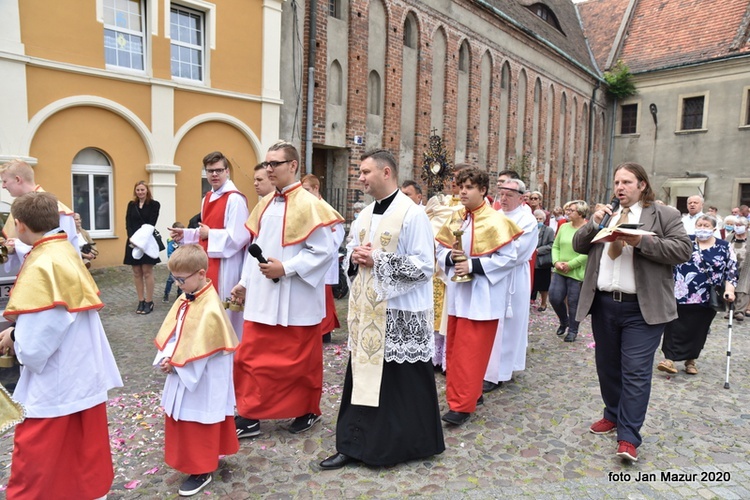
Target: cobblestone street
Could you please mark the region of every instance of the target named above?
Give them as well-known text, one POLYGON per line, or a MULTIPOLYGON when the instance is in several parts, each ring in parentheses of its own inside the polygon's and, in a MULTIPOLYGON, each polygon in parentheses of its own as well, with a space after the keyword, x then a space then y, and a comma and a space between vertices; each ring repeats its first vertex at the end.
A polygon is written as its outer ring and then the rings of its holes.
MULTIPOLYGON (((601 417, 602 407, 594 364, 593 341, 588 320, 581 325, 581 334, 573 344, 563 343, 554 333, 558 323, 551 307, 545 312, 532 311, 527 366, 513 381, 485 397, 485 402, 464 427, 445 429, 446 452, 430 459, 381 468, 357 465, 336 471, 321 471, 316 464, 335 451, 335 425, 347 358, 345 329, 334 332, 333 343, 324 345, 324 369, 323 420, 308 432, 294 436, 286 430, 291 421, 262 421, 262 434, 256 438, 242 440, 239 454, 225 457, 204 495, 220 498, 400 498, 408 496, 431 496, 439 498, 513 498, 517 497, 582 498, 750 498, 750 383, 748 358, 750 354, 750 321, 735 323, 732 341, 731 389, 724 389, 728 322, 719 314, 698 364, 699 375, 689 376, 682 371, 671 377, 654 370, 652 395, 637 464, 625 465, 615 456, 616 442, 614 435, 598 436, 588 432, 589 425, 601 417), (662 477, 665 472, 688 475, 662 477)), ((156 266, 155 311, 142 317, 134 313, 137 302, 129 268, 119 267, 94 271, 106 307, 100 313, 126 386, 110 392, 109 415, 115 479, 108 499, 175 498, 183 476, 163 463, 163 417, 158 406, 164 376, 150 366, 155 354, 153 338, 169 306, 161 302, 167 266, 156 266)), ((12 444, 12 431, 0 439, 0 485, 7 485, 12 444)), ((442 411, 446 411, 444 376, 436 375, 442 411)), ((340 320, 345 323, 346 300, 339 302, 340 320)))

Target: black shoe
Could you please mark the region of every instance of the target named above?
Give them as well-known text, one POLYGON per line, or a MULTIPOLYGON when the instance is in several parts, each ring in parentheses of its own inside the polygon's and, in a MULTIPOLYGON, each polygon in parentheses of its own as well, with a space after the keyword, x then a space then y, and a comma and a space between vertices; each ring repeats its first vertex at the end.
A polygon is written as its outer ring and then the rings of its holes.
POLYGON ((573 342, 575 341, 577 336, 577 332, 575 332, 569 331, 565 338, 564 337, 564 342, 573 342))
POLYGON ((137 308, 136 313, 139 314, 143 314, 144 308, 145 310, 146 302, 144 301, 140 301, 137 308))
POLYGON ((493 383, 487 380, 483 381, 482 392, 485 393, 489 393, 501 387, 502 386, 502 382, 497 383, 493 383))
POLYGON ((212 482, 212 473, 205 473, 207 474, 191 475, 182 483, 178 492, 179 496, 191 496, 198 493, 209 484, 212 482))
POLYGON ((143 315, 149 314, 153 311, 154 307, 154 305, 153 301, 149 301, 151 302, 144 302, 144 306, 143 310, 141 314, 145 314, 143 315))
POLYGON ((484 404, 484 399, 482 394, 477 401, 476 405, 479 406, 485 405, 484 404))
POLYGON ((162 302, 166 303, 169 302, 169 296, 166 292, 163 297, 162 302))
POLYGON ((327 333, 322 336, 322 342, 325 343, 331 343, 332 341, 331 332, 327 333))
POLYGON ((471 413, 460 412, 456 412, 451 410, 442 416, 442 420, 450 424, 454 425, 459 426, 465 423, 470 419, 471 413))
POLYGON ((305 431, 309 429, 317 422, 321 419, 321 415, 318 415, 311 413, 298 417, 294 420, 289 429, 292 434, 297 434, 305 431))
POLYGON ((237 439, 252 437, 256 436, 260 434, 260 424, 259 420, 248 419, 240 416, 235 416, 235 423, 237 435, 237 439))
POLYGON ((564 335, 568 327, 568 325, 562 325, 557 329, 556 334, 556 335, 560 336, 564 335))
POLYGON ((332 470, 339 469, 347 465, 356 461, 356 460, 342 453, 337 453, 320 462, 319 466, 325 470, 332 470))

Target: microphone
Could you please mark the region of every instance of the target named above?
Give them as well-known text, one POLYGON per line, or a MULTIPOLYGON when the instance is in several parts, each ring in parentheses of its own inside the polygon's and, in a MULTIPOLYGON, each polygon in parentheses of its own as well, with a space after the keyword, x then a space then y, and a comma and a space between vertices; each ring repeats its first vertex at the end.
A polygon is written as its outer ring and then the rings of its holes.
MULTIPOLYGON (((249 246, 248 251, 259 263, 266 264, 267 261, 262 254, 262 249, 256 244, 254 243, 249 246)), ((279 278, 274 278, 273 281, 278 284, 279 278)))
MULTIPOLYGON (((599 226, 600 229, 607 227, 609 223, 611 218, 611 214, 605 214, 599 226)), ((614 213, 619 207, 620 203, 619 198, 615 197, 611 200, 610 207, 614 213)))

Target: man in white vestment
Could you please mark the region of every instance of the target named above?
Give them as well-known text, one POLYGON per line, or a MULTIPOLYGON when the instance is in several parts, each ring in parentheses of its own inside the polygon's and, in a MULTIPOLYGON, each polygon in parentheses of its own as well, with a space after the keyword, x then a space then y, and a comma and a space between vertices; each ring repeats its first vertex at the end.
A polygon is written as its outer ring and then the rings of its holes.
POLYGON ((499 186, 500 205, 504 214, 523 230, 523 235, 515 240, 513 244, 517 246, 517 258, 513 272, 509 279, 509 291, 505 319, 499 325, 490 359, 484 379, 483 392, 490 392, 499 387, 501 383, 510 380, 514 371, 521 371, 525 369, 528 334, 529 306, 531 287, 531 267, 530 260, 536 248, 538 237, 537 220, 522 202, 522 197, 526 187, 522 180, 510 179, 499 186))

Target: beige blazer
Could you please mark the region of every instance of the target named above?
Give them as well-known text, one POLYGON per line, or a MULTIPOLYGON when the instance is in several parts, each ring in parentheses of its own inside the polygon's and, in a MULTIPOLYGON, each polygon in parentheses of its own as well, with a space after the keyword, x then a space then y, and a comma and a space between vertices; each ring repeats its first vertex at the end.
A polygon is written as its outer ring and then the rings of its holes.
MULTIPOLYGON (((691 256, 693 245, 683 226, 680 213, 672 207, 653 204, 643 208, 640 218, 641 229, 654 232, 656 236, 644 236, 634 252, 635 281, 640 309, 645 321, 651 325, 665 323, 677 318, 676 302, 674 292, 673 266, 687 261, 691 256)), ((590 220, 574 234, 573 243, 574 251, 589 255, 579 300, 576 318, 580 322, 590 313, 596 291, 600 261, 604 245, 590 243, 600 229, 590 220)))

